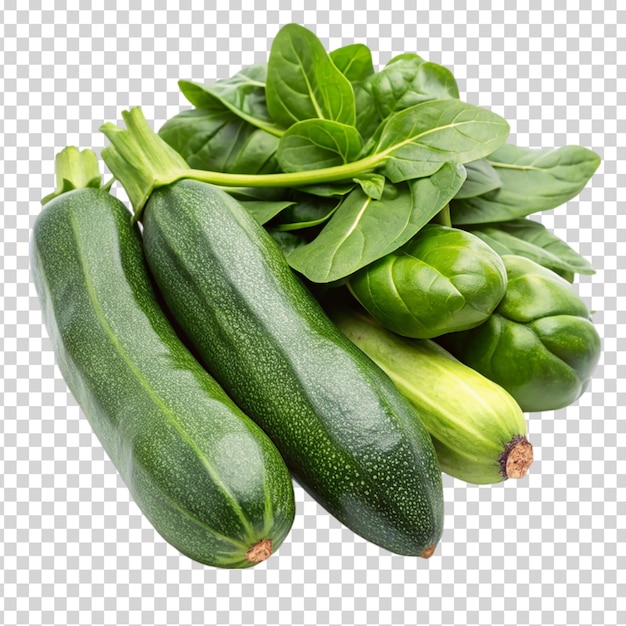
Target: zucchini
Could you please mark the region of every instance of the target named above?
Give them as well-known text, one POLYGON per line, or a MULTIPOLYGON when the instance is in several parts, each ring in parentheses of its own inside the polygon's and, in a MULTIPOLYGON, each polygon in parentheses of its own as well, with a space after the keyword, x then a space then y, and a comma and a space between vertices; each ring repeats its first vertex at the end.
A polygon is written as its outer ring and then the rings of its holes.
MULTIPOLYGON (((322 506, 357 534, 397 554, 431 556, 443 530, 443 499, 441 475, 431 439, 411 407, 394 386, 390 379, 334 326, 315 299, 293 273, 275 242, 235 199, 212 185, 183 178, 152 190, 142 213, 144 252, 149 266, 170 310, 204 364, 237 403, 274 441, 295 478, 322 506)), ((165 158, 176 158, 164 152, 154 153, 145 138, 148 127, 138 108, 124 115, 129 130, 123 131, 109 124, 103 129, 113 144, 102 153, 114 176, 138 198, 146 193, 137 193, 140 180, 157 180, 148 169, 159 162, 162 180, 166 180, 165 158), (142 159, 134 151, 145 151, 142 159)))
POLYGON ((169 308, 197 351, 206 368, 221 382, 233 400, 264 429, 280 450, 297 480, 327 509, 357 533, 394 552, 416 555, 435 547, 441 532, 441 495, 440 472, 428 433, 386 376, 340 334, 292 272, 275 243, 234 199, 201 181, 183 180, 154 191, 145 209, 143 220, 144 251, 150 268, 169 308))
MULTIPOLYGON (((144 262, 138 228, 131 226, 131 214, 121 202, 102 189, 82 188, 71 190, 50 201, 36 220, 32 236, 31 255, 32 272, 47 328, 60 369, 70 389, 143 513, 165 540, 196 561, 217 567, 242 568, 256 564, 276 550, 288 533, 294 517, 293 485, 287 467, 269 438, 233 402, 179 340, 158 303, 144 262)), ((96 160, 71 148, 56 160, 59 179, 79 178, 80 163, 96 160)))
POLYGON ((359 312, 347 306, 329 308, 332 319, 341 331, 385 371, 415 408, 433 439, 441 468, 446 473, 460 479, 477 484, 496 483, 509 478, 523 478, 533 461, 533 448, 526 438, 527 426, 522 410, 510 394, 501 387, 460 362, 433 341, 404 338, 384 328, 368 314, 359 312))

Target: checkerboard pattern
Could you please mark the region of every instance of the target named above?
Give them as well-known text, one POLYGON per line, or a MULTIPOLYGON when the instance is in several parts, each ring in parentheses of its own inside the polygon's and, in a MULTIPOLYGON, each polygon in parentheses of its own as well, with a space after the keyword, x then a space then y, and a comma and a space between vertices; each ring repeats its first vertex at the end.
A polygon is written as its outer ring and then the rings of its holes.
POLYGON ((0 25, 0 141, 2 373, 3 417, 0 423, 0 536, 0 624, 116 625, 249 624, 295 625, 474 624, 626 624, 626 460, 625 441, 626 373, 626 258, 617 249, 626 239, 626 213, 620 196, 626 187, 626 47, 617 30, 626 24, 626 13, 616 0, 525 0, 515 3, 493 3, 483 0, 314 3, 256 0, 223 3, 155 0, 89 3, 72 0, 4 0, 0 25), (500 113, 511 123, 513 141, 531 147, 580 144, 600 152, 604 161, 588 188, 565 206, 541 216, 541 220, 592 262, 598 273, 576 281, 603 339, 603 356, 590 389, 573 407, 528 417, 537 460, 524 480, 479 488, 445 477, 446 530, 435 555, 428 560, 395 556, 352 535, 297 487, 297 516, 292 532, 276 555, 251 571, 216 570, 191 561, 166 544, 144 519, 88 425, 58 372, 29 273, 29 235, 42 195, 54 189, 54 154, 68 144, 100 150, 105 144, 100 123, 119 120, 121 110, 139 104, 157 127, 187 104, 177 89, 177 79, 211 80, 229 76, 243 66, 264 61, 279 26, 294 21, 313 29, 329 49, 359 41, 371 47, 378 67, 399 52, 414 51, 453 70, 465 99, 500 113))

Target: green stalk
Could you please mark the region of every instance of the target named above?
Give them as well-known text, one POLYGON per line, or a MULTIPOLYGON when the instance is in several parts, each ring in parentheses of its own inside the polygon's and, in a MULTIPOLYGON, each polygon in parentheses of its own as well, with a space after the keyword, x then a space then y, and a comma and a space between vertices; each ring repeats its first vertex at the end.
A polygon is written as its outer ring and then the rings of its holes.
POLYGON ((190 169, 185 177, 227 187, 296 187, 349 180, 359 175, 376 168, 381 162, 379 155, 373 155, 356 161, 337 166, 299 172, 255 175, 235 174, 190 169))
POLYGON ((349 180, 379 166, 384 158, 379 155, 372 155, 354 162, 332 167, 300 172, 257 175, 234 174, 190 169, 182 157, 151 130, 140 108, 136 108, 121 113, 127 127, 125 131, 114 124, 106 123, 100 129, 112 143, 102 150, 102 156, 106 164, 125 189, 131 201, 135 214, 135 220, 139 219, 144 206, 153 190, 182 179, 192 179, 224 187, 296 187, 349 180))
POLYGON ((55 162, 55 168, 57 187, 55 191, 44 197, 41 201, 42 205, 65 193, 75 189, 91 187, 98 189, 101 185, 101 176, 96 155, 91 149, 80 150, 73 146, 68 146, 56 155, 55 162))
POLYGON ((126 131, 109 122, 99 128, 112 143, 102 150, 102 157, 113 174, 126 190, 134 210, 134 219, 139 220, 144 206, 154 189, 169 184, 184 177, 189 170, 183 158, 153 132, 146 120, 140 108, 136 107, 128 111, 123 111, 122 115, 127 127, 126 131))

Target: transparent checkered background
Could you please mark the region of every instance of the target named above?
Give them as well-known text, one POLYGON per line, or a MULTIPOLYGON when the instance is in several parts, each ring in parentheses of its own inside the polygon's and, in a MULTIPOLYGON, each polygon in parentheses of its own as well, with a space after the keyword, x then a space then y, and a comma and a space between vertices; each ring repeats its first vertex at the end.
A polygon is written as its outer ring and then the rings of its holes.
POLYGON ((0 89, 2 245, 1 275, 3 416, 0 426, 1 593, 0 622, 6 625, 357 624, 626 624, 626 585, 617 578, 626 571, 626 481, 624 477, 626 422, 618 419, 618 407, 625 407, 626 261, 617 244, 626 241, 625 191, 626 43, 617 37, 626 20, 616 1, 525 0, 498 4, 485 1, 368 2, 360 0, 325 2, 172 2, 156 0, 93 3, 104 10, 82 1, 4 0, 0 28, 0 89), (445 477, 446 531, 431 560, 398 557, 365 542, 338 524, 297 487, 297 517, 291 534, 276 555, 251 571, 223 571, 196 564, 166 544, 143 518, 65 386, 55 364, 29 274, 28 239, 41 197, 54 187, 54 154, 68 144, 99 149, 106 143, 98 128, 102 122, 119 120, 121 110, 139 104, 157 127, 187 104, 177 90, 178 77, 209 80, 228 76, 243 66, 264 61, 279 26, 294 21, 313 28, 329 49, 357 41, 371 46, 377 66, 403 51, 415 51, 452 69, 468 101, 490 108, 510 120, 514 141, 530 147, 582 144, 603 155, 601 168, 580 196, 541 219, 592 261, 598 273, 576 283, 603 337, 604 353, 591 388, 573 407, 528 417, 537 461, 522 481, 477 487, 445 477))

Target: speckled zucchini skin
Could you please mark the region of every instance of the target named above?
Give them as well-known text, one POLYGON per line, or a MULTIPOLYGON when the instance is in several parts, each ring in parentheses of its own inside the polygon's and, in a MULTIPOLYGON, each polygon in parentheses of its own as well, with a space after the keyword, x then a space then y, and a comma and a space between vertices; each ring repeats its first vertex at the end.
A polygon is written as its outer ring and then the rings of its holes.
POLYGON ((504 456, 512 443, 525 438, 527 431, 524 415, 515 401, 504 389, 455 359, 435 342, 402 337, 386 329, 363 310, 344 305, 334 307, 329 311, 331 318, 342 331, 389 375, 397 387, 416 409, 433 440, 442 471, 462 480, 478 484, 497 483, 507 478, 504 456))
POLYGON ((63 195, 47 204, 34 225, 31 249, 32 270, 46 325, 60 370, 102 444, 130 490, 135 501, 158 532, 182 553, 200 562, 218 567, 239 568, 254 565, 245 557, 248 550, 263 539, 270 539, 275 550, 287 535, 295 515, 291 477, 276 448, 256 424, 242 413, 213 378, 204 370, 178 338, 156 300, 142 254, 139 230, 130 226, 130 215, 124 205, 103 190, 79 189, 63 195))
POLYGON ((209 372, 216 377, 236 403, 263 428, 280 450, 294 476, 319 503, 357 534, 397 554, 430 556, 442 533, 443 515, 441 474, 429 434, 388 377, 335 327, 312 296, 292 272, 272 238, 227 194, 205 183, 185 180, 154 190, 143 215, 144 251, 149 265, 171 311, 184 330, 209 372))

